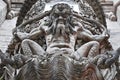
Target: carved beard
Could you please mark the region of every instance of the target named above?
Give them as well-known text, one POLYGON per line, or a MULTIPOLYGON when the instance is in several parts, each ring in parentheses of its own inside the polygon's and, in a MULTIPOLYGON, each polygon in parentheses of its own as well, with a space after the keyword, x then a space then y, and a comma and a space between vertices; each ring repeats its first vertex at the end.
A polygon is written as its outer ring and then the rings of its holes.
POLYGON ((60 36, 60 35, 64 36, 68 36, 69 32, 70 32, 68 26, 66 26, 66 21, 58 19, 56 22, 54 31, 56 32, 54 32, 56 36, 60 36))
POLYGON ((74 34, 75 30, 74 32, 74 24, 73 26, 69 19, 63 20, 65 19, 54 19, 49 27, 48 32, 47 30, 48 34, 51 34, 52 32, 52 34, 57 36, 64 35, 74 34))
POLYGON ((73 34, 74 34, 75 30, 74 32, 74 25, 71 25, 70 20, 68 19, 63 20, 65 19, 61 19, 57 18, 59 19, 54 19, 52 22, 52 23, 47 32, 48 34, 52 34, 54 39, 54 36, 56 38, 60 37, 64 37, 65 40, 69 42, 70 40, 70 36, 68 35, 73 34))

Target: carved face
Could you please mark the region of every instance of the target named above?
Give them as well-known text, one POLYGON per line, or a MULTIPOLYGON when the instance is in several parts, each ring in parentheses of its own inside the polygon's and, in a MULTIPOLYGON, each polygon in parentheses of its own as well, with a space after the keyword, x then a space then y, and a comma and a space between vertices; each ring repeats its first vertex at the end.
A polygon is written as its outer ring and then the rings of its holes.
POLYGON ((60 4, 55 4, 57 5, 53 6, 52 13, 51 15, 52 19, 58 19, 63 21, 67 21, 65 20, 70 16, 71 12, 71 9, 69 5, 67 4, 62 3, 60 4))
POLYGON ((63 35, 68 34, 73 32, 72 25, 70 25, 70 19, 72 15, 72 11, 69 5, 64 3, 60 3, 55 5, 54 5, 52 9, 52 11, 50 15, 50 19, 52 22, 50 26, 49 26, 51 30, 49 31, 52 31, 53 34, 57 34, 58 35, 63 34, 65 34, 63 35))

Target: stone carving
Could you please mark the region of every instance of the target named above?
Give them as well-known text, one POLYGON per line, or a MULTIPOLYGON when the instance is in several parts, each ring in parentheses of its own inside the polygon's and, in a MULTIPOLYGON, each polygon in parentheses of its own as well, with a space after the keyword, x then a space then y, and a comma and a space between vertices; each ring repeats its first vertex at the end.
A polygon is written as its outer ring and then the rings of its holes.
MULTIPOLYGON (((53 5, 51 10, 44 12, 44 11, 39 14, 41 15, 37 15, 31 19, 25 20, 25 15, 30 13, 26 9, 25 14, 21 13, 22 18, 18 17, 18 26, 13 30, 13 36, 14 36, 10 44, 6 53, 10 57, 6 57, 1 51, 0 56, 2 61, 0 65, 3 65, 1 68, 2 70, 4 65, 8 67, 7 68, 6 74, 8 74, 10 70, 14 73, 14 72, 17 74, 12 75, 8 75, 7 78, 13 80, 13 78, 16 80, 111 80, 115 79, 118 74, 117 69, 120 70, 117 66, 117 62, 119 57, 120 49, 119 47, 116 51, 112 51, 111 52, 112 48, 108 40, 110 36, 106 26, 101 20, 105 19, 104 18, 103 16, 103 19, 86 17, 73 10, 69 4, 69 0, 68 2, 62 1, 64 2, 59 1, 54 5, 53 5), (101 70, 113 72, 104 76, 105 72, 101 70), (9 71, 9 67, 11 67, 10 69, 9 71), (20 21, 19 20, 22 20, 22 22, 20 21), (110 76, 112 77, 107 77, 110 76)), ((93 6, 89 5, 89 9, 94 10, 93 6)), ((2 74, 4 72, 4 69, 3 72, 1 71, 2 74)), ((2 77, 5 78, 5 76, 2 77)))

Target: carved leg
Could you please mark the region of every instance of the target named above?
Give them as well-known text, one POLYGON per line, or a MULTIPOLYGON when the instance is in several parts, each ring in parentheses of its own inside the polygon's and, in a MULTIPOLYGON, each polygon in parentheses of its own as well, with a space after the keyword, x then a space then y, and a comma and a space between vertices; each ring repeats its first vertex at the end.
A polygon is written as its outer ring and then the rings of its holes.
POLYGON ((73 54, 76 59, 79 59, 81 57, 88 57, 89 58, 94 57, 99 54, 99 46, 100 46, 98 42, 96 41, 92 41, 90 42, 89 42, 83 45, 73 54))
POLYGON ((28 55, 44 55, 45 52, 41 46, 35 42, 31 40, 27 39, 23 40, 21 45, 23 52, 23 54, 28 55))

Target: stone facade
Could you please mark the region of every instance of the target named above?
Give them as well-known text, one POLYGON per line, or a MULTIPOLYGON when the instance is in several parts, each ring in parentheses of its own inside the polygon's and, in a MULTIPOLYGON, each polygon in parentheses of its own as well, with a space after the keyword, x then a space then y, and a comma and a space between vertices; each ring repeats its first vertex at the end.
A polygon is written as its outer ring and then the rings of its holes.
POLYGON ((7 5, 1 0, 0 1, 0 27, 1 25, 5 19, 7 11, 7 5))

